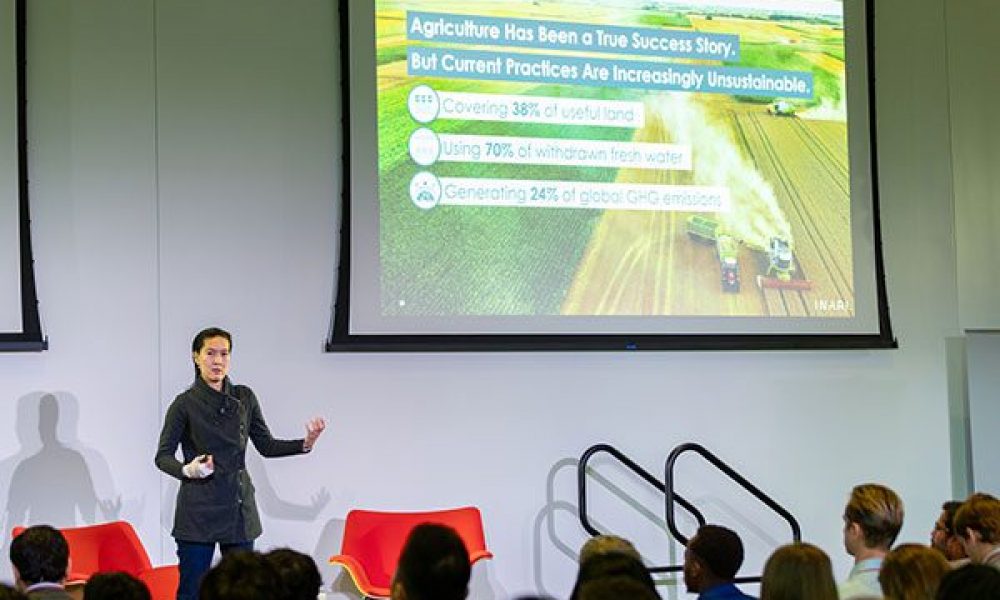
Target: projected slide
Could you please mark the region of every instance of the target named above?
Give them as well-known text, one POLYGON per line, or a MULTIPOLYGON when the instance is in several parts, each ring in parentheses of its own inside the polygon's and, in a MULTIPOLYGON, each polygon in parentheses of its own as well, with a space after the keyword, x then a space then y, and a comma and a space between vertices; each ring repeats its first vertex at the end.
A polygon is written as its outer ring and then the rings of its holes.
POLYGON ((893 347, 880 259, 870 82, 872 8, 863 0, 378 0, 357 3, 342 0, 346 125, 344 206, 346 213, 329 350, 411 350, 893 347))
POLYGON ((404 2, 379 0, 376 5, 380 289, 382 315, 638 315, 850 318, 855 311, 842 3, 824 0, 679 2, 626 0, 597 2, 557 1, 404 2))

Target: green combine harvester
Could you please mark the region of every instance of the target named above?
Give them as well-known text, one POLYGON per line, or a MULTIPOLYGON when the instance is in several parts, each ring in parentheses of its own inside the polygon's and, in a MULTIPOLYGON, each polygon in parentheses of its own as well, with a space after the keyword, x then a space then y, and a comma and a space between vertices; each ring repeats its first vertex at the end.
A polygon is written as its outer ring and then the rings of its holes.
POLYGON ((718 221, 701 215, 692 215, 687 218, 686 223, 686 231, 688 235, 692 240, 707 244, 715 244, 719 227, 718 221))
MULTIPOLYGON (((699 214, 687 217, 685 230, 689 237, 696 242, 714 245, 720 264, 722 290, 731 293, 740 293, 740 272, 738 255, 741 242, 725 232, 717 220, 699 214)), ((757 283, 759 288, 785 289, 805 291, 812 288, 812 282, 803 278, 792 278, 796 269, 791 246, 788 240, 780 237, 773 237, 769 239, 767 247, 748 245, 749 249, 762 253, 767 260, 767 275, 757 275, 757 283)))
POLYGON ((718 234, 716 241, 716 248, 721 270, 721 282, 723 291, 734 293, 739 293, 740 289, 740 279, 738 257, 739 246, 735 239, 728 235, 724 234, 718 234))
POLYGON ((796 113, 796 107, 790 102, 783 100, 778 100, 768 106, 768 112, 773 115, 778 116, 793 117, 796 113))
POLYGON ((721 270, 721 283, 723 291, 733 293, 740 293, 740 274, 738 257, 739 249, 739 243, 731 236, 722 232, 718 221, 701 215, 692 215, 686 219, 686 232, 692 240, 702 243, 714 245, 721 270))

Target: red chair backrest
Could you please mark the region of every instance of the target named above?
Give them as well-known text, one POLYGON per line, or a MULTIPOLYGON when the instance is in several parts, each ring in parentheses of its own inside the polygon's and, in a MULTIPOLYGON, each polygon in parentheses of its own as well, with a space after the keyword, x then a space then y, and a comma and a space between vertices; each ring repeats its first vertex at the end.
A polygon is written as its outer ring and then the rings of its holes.
POLYGON ((341 550, 341 554, 354 557, 362 564, 372 584, 382 587, 389 587, 397 565, 402 548, 411 530, 421 523, 436 523, 452 527, 464 541, 470 556, 487 551, 480 512, 475 506, 448 510, 409 513, 351 510, 347 516, 341 550))
MULTIPOLYGON (((149 570, 152 566, 143 546, 129 523, 121 521, 60 529, 68 543, 71 562, 70 569, 72 573, 87 576, 98 572, 115 571, 123 571, 135 576, 144 571, 149 570)), ((17 526, 12 533, 15 538, 26 528, 17 526)))

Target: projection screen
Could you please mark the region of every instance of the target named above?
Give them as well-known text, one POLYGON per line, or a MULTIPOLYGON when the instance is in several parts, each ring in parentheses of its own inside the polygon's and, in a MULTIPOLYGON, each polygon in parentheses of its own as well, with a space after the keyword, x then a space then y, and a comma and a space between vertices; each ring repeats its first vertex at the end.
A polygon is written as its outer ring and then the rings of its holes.
POLYGON ((379 0, 341 4, 344 81, 344 189, 338 286, 328 350, 766 348, 894 347, 883 280, 878 224, 869 6, 860 1, 822 0, 513 0, 507 1, 379 0))
POLYGON ((24 39, 25 5, 23 0, 0 0, 0 351, 27 351, 44 349, 46 345, 41 334, 31 260, 27 196, 24 80, 24 39))

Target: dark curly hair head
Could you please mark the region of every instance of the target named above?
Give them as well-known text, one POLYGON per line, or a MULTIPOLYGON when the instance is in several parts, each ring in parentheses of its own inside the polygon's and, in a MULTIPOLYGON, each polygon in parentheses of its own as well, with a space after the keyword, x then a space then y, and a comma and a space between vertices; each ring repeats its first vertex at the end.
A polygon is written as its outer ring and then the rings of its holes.
POLYGON ((27 528, 10 543, 10 559, 17 572, 19 578, 26 586, 43 582, 60 583, 66 578, 69 558, 68 542, 60 531, 48 525, 38 525, 27 528))
POLYGON ((463 600, 467 594, 470 575, 470 558, 462 539, 453 528, 440 524, 424 523, 415 527, 410 533, 401 552, 394 579, 393 586, 401 586, 409 600, 463 600))
POLYGON ((218 564, 206 574, 201 583, 199 596, 201 600, 274 600, 281 597, 281 589, 280 580, 276 571, 259 553, 249 551, 227 553, 218 564))
POLYGON ((84 589, 83 600, 151 600, 150 591, 143 582, 125 572, 104 572, 95 574, 88 579, 84 589))
POLYGON ((322 580, 315 562, 312 557, 288 548, 279 548, 265 554, 264 558, 276 571, 280 579, 283 590, 283 599, 288 600, 315 600, 322 584, 322 580))

